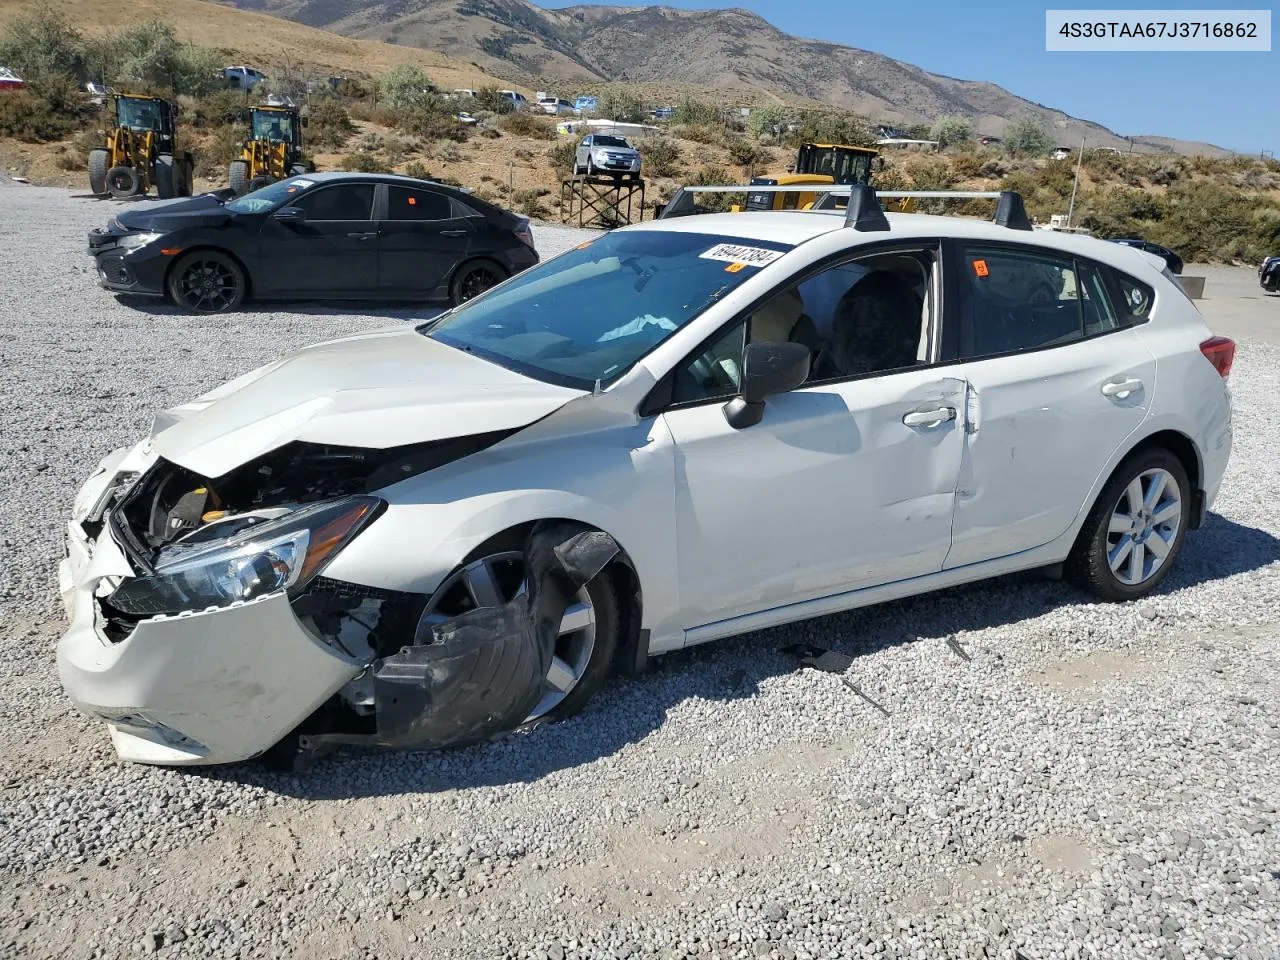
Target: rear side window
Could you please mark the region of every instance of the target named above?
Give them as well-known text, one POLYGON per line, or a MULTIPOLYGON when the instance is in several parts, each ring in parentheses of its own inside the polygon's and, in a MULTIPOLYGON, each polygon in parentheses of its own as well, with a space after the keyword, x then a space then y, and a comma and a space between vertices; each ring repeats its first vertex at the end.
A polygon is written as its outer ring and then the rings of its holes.
POLYGON ((398 221, 432 221, 448 219, 453 216, 452 204, 449 198, 433 191, 395 187, 390 187, 388 191, 388 219, 398 221))
MULTIPOLYGON (((1148 285, 1114 268, 1105 268, 1107 273, 1112 296, 1122 327, 1147 322, 1154 300, 1154 290, 1148 285)), ((1166 268, 1166 275, 1181 291, 1181 286, 1166 268)))
POLYGON ((1113 305, 1107 277, 1093 264, 1038 250, 964 245, 961 266, 961 360, 1028 351, 1063 345, 1116 330, 1127 324, 1113 305))
POLYGON ((326 187, 304 194, 292 204, 304 210, 308 221, 368 221, 372 215, 374 188, 373 184, 344 184, 326 187))

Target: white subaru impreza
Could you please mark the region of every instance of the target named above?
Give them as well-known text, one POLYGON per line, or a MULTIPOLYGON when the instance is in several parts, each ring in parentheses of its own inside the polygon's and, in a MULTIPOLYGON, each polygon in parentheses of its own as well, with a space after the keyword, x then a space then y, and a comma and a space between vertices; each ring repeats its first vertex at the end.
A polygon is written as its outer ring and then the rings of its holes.
POLYGON ((71 624, 57 649, 61 682, 80 709, 105 721, 121 758, 156 764, 222 764, 271 752, 299 764, 335 746, 418 748, 460 744, 580 709, 612 669, 637 670, 649 656, 730 635, 1032 568, 1054 569, 1106 601, 1134 600, 1158 586, 1214 501, 1231 449, 1230 371, 1235 344, 1213 334, 1161 262, 1141 252, 1095 239, 1029 229, 1024 218, 999 222, 879 212, 875 210, 713 214, 666 219, 605 233, 430 321, 311 346, 157 416, 149 437, 104 459, 76 498, 59 580, 71 624))

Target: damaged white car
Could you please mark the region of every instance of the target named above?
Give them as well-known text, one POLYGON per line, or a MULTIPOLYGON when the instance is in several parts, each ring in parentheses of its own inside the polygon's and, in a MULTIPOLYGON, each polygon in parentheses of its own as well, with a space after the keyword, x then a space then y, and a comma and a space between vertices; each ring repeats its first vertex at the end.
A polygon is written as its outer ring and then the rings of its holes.
POLYGON ((155 764, 221 764, 273 752, 300 764, 334 747, 430 748, 473 742, 533 720, 578 711, 613 669, 637 670, 648 656, 720 637, 1029 568, 1057 569, 1106 600, 1136 599, 1158 585, 1213 501, 1231 451, 1230 340, 1213 337, 1193 305, 1152 257, 1105 241, 1030 230, 1023 215, 987 221, 881 213, 871 191, 849 210, 675 217, 603 234, 430 321, 309 347, 158 416, 148 438, 103 460, 75 500, 60 586, 71 624, 57 651, 61 681, 78 707, 106 723, 121 758, 155 764))

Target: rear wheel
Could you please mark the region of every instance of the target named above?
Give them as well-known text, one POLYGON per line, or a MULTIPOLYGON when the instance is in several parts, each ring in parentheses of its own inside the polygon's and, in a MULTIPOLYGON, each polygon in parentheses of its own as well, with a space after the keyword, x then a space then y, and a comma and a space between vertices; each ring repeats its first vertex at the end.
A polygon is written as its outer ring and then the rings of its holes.
POLYGON ((235 160, 230 163, 228 170, 228 179, 229 185, 238 196, 244 196, 249 190, 248 164, 242 160, 235 160))
POLYGON ((180 259, 173 267, 168 280, 168 291, 175 304, 190 312, 209 313, 231 311, 241 304, 247 291, 247 282, 243 271, 233 259, 217 251, 205 250, 190 253, 180 259))
MULTIPOLYGON (((607 570, 580 589, 562 615, 551 662, 544 684, 543 695, 526 719, 525 723, 543 718, 558 719, 580 711, 606 678, 617 646, 619 625, 618 602, 607 570)), ((473 609, 499 606, 508 602, 524 590, 525 563, 523 553, 517 549, 493 552, 467 564, 447 578, 435 592, 424 614, 425 619, 443 621, 473 609)))
POLYGON ((1180 550, 1189 517, 1191 487, 1181 460, 1167 450, 1155 447, 1130 456, 1117 468, 1086 519, 1063 571, 1074 584, 1109 602, 1135 600, 1153 591, 1169 572, 1180 550))
POLYGON ((464 264, 456 273, 450 285, 450 301, 456 306, 479 295, 507 278, 507 272, 495 262, 484 260, 476 260, 464 264))
POLYGON ((193 195, 194 179, 194 162, 188 155, 180 164, 181 175, 178 187, 178 195, 182 197, 190 197, 193 195))
POLYGON ((88 158, 88 169, 91 192, 97 196, 107 196, 107 177, 109 165, 109 152, 104 149, 95 149, 90 151, 88 158))
POLYGON ((117 166, 112 168, 107 172, 106 179, 107 190, 111 197, 118 199, 130 198, 138 194, 141 184, 141 179, 137 170, 127 166, 117 166))
POLYGON ((178 196, 178 188, 179 180, 183 175, 180 167, 176 166, 172 155, 162 154, 157 157, 155 170, 156 176, 157 196, 162 199, 169 199, 178 196))

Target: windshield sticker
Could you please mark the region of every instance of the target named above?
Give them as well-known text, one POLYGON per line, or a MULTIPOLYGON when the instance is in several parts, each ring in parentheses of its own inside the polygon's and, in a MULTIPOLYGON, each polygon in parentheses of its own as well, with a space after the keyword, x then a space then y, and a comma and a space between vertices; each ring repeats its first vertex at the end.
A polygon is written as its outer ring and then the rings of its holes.
POLYGON ((740 262, 734 262, 725 267, 725 272, 735 273, 741 271, 747 264, 740 262))
POLYGON ((296 188, 302 188, 304 189, 314 185, 314 181, 299 179, 290 182, 289 186, 296 188))
POLYGON ((989 275, 989 270, 985 260, 977 259, 972 262, 974 272, 977 277, 984 278, 989 275))
POLYGON ((766 265, 782 256, 782 252, 767 249, 735 244, 720 244, 699 255, 700 258, 714 260, 747 266, 758 267, 766 265))

